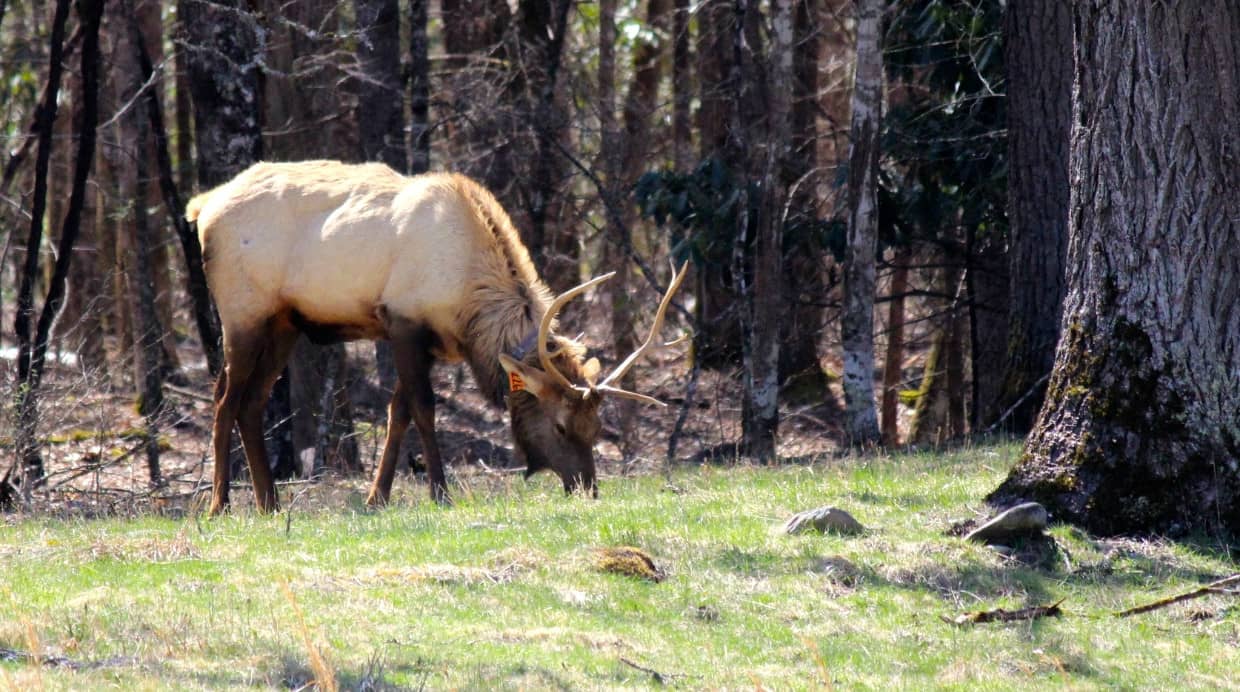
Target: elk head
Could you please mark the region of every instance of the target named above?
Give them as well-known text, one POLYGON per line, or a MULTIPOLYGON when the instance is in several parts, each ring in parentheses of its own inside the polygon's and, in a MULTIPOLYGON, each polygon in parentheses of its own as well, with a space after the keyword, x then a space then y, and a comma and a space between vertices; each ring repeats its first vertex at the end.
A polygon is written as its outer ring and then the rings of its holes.
MULTIPOLYGON (((688 265, 674 273, 656 314, 647 339, 602 380, 598 380, 600 365, 595 357, 583 362, 585 348, 574 340, 548 333, 557 314, 571 299, 613 276, 614 272, 592 279, 556 297, 543 316, 537 334, 536 361, 534 354, 499 355, 501 365, 507 373, 509 385, 508 404, 514 441, 518 457, 526 463, 526 477, 547 468, 560 476, 567 493, 580 487, 598 497, 593 449, 600 432, 599 409, 604 395, 618 396, 660 406, 666 405, 651 397, 622 389, 614 385, 654 344, 672 297, 682 282, 688 265)), ((678 339, 662 346, 670 346, 683 340, 678 339)))

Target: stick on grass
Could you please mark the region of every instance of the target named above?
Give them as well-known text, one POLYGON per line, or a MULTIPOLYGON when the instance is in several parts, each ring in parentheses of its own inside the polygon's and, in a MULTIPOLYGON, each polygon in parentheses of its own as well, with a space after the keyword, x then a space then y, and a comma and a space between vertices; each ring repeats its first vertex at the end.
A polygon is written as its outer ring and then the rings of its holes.
POLYGON ((1240 584, 1240 573, 1238 573, 1211 583, 1192 591, 1166 598, 1116 613, 1116 617, 1126 617, 1159 609, 1180 602, 1195 599, 1213 593, 1229 593, 1225 587, 1240 584))

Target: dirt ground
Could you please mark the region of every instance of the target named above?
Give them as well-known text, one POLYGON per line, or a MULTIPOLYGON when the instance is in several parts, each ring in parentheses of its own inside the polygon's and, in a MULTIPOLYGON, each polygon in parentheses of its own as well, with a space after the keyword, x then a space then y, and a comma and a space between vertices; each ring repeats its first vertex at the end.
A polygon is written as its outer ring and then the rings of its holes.
MULTIPOLYGON (((41 411, 46 479, 31 495, 27 511, 93 515, 133 512, 171 506, 188 509, 203 505, 210 494, 211 463, 209 458, 212 382, 201 359, 189 359, 197 344, 187 343, 182 353, 183 369, 165 391, 172 414, 159 433, 163 487, 151 489, 140 432, 144 422, 136 411, 129 378, 117 372, 88 372, 70 356, 51 364, 44 381, 41 411)), ((619 445, 620 432, 613 402, 603 406, 603 435, 595 450, 601 478, 656 472, 665 467, 671 435, 679 416, 686 416, 674 456, 677 464, 724 463, 734 460, 740 433, 741 388, 738 380, 716 372, 700 372, 690 406, 685 406, 690 367, 682 349, 652 354, 638 370, 638 390, 666 402, 669 407, 638 406, 636 455, 625 463, 619 445)), ((475 474, 512 474, 515 463, 506 412, 494 408, 481 397, 467 368, 452 364, 436 366, 435 377, 437 433, 452 478, 475 474)), ((386 416, 384 396, 375 383, 370 343, 349 344, 355 434, 365 478, 343 479, 354 484, 363 483, 378 460, 386 416)), ((840 437, 837 386, 829 401, 815 405, 784 406, 781 415, 779 455, 789 461, 802 461, 836 451, 840 437)), ((11 452, 11 420, 5 420, 0 447, 11 452)), ((0 359, 5 381, 13 382, 13 360, 0 359)), ((419 454, 417 434, 409 434, 407 456, 419 454)), ((409 484, 408 465, 402 462, 398 484, 409 484)), ((246 503, 247 478, 233 479, 246 503)), ((329 470, 325 481, 340 475, 329 470)), ((4 454, 5 470, 12 454, 4 454)))

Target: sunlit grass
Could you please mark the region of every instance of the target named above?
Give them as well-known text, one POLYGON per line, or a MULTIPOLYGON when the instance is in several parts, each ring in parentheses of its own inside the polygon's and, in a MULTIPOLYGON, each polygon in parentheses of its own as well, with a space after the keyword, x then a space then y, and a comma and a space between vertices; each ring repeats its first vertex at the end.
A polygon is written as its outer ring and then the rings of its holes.
POLYGON ((655 686, 652 670, 681 687, 892 688, 1206 688, 1231 685, 1240 666, 1240 618, 1232 596, 1212 596, 1134 618, 1116 619, 1110 613, 1238 570, 1220 549, 1195 544, 1095 540, 1065 526, 1053 530, 1066 555, 1049 568, 1034 569, 944 534, 953 522, 984 514, 980 498, 1001 479, 1018 449, 1001 446, 948 453, 830 461, 811 466, 691 468, 676 473, 672 490, 658 477, 606 479, 600 501, 561 495, 550 477, 534 483, 464 477, 455 508, 443 509, 424 501, 425 488, 400 478, 395 506, 376 514, 360 511, 360 493, 339 486, 314 488, 295 502, 291 513, 262 518, 243 510, 223 519, 29 520, 4 528, 0 543, 0 647, 60 657, 74 665, 0 664, 0 686, 55 689, 298 686, 333 677, 341 688, 608 688, 655 686), (826 504, 847 508, 869 529, 858 537, 782 535, 777 528, 792 512, 826 504), (1049 603, 1064 597, 1065 618, 959 628, 939 620, 965 611, 1049 603), (639 546, 667 575, 661 583, 597 571, 598 547, 639 546))

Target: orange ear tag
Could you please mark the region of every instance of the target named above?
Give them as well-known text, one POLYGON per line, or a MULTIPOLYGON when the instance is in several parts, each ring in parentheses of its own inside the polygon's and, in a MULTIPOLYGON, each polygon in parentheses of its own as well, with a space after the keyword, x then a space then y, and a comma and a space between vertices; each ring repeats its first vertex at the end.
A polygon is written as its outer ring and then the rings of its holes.
POLYGON ((508 372, 509 378, 510 391, 513 392, 521 391, 525 389, 525 384, 522 378, 516 371, 508 372))

